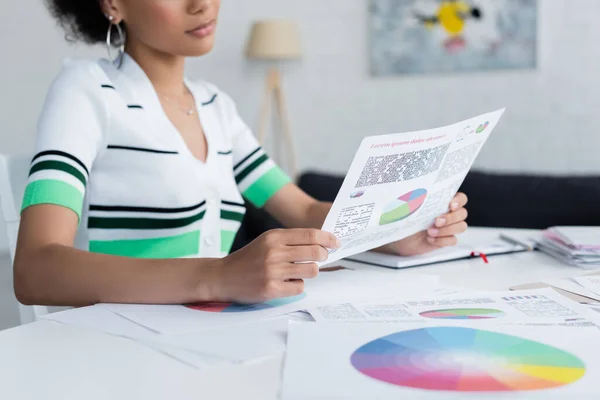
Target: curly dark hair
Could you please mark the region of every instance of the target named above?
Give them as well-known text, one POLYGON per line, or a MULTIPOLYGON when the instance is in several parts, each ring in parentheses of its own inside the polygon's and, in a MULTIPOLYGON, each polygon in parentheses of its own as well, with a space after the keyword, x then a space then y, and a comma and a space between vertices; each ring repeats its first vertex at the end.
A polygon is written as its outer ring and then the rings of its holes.
POLYGON ((44 0, 51 13, 65 30, 69 40, 79 40, 91 44, 101 43, 105 42, 109 23, 103 13, 99 0, 44 0))

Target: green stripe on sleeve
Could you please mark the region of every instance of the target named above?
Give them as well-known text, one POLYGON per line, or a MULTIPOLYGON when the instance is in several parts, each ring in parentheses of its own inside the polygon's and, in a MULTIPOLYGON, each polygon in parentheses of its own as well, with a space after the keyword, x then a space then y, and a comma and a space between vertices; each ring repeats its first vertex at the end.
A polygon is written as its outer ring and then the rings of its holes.
POLYGON ((222 230, 221 233, 221 252, 224 253, 229 254, 236 236, 236 232, 222 230))
POLYGON ((56 170, 65 172, 71 175, 83 183, 85 188, 86 183, 86 179, 84 175, 76 168, 64 162, 51 160, 52 161, 44 161, 37 163, 33 165, 30 171, 30 176, 36 172, 46 170, 56 170))
POLYGON ((200 230, 180 235, 161 238, 130 240, 102 241, 90 241, 89 248, 90 252, 127 257, 161 259, 177 258, 198 255, 200 246, 200 230))
POLYGON ((254 205, 259 208, 263 207, 269 199, 279 191, 282 187, 291 182, 290 178, 277 166, 274 166, 249 187, 243 194, 244 197, 254 205))
POLYGON ((78 189, 67 183, 59 180, 47 179, 30 182, 25 191, 21 212, 31 206, 41 204, 52 204, 62 206, 70 209, 76 213, 79 219, 81 218, 82 206, 83 206, 84 196, 78 189))
POLYGON ((236 175, 235 179, 238 184, 244 179, 261 165, 269 159, 267 155, 263 154, 262 156, 257 159, 244 169, 238 174, 236 175))

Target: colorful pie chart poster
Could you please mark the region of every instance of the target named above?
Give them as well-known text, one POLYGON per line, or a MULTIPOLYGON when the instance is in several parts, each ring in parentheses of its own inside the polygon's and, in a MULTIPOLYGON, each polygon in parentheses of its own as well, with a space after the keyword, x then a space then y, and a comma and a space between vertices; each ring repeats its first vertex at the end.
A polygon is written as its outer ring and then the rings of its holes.
POLYGON ((518 337, 479 329, 458 327, 430 327, 395 333, 372 341, 360 347, 351 355, 351 363, 359 372, 376 380, 398 386, 437 391, 466 392, 503 392, 528 391, 555 388, 571 384, 582 378, 585 373, 585 365, 581 359, 568 352, 539 342, 518 337))
POLYGON ((427 190, 423 189, 416 189, 400 196, 391 201, 385 206, 379 220, 379 225, 385 225, 395 223, 404 220, 412 215, 421 208, 427 197, 427 190))
POLYGON ((363 323, 341 324, 303 324, 306 326, 291 326, 288 336, 288 352, 284 374, 283 400, 316 399, 461 399, 526 399, 530 400, 600 398, 600 352, 594 344, 600 336, 596 328, 577 327, 484 325, 468 321, 460 325, 420 325, 363 323))
POLYGON ((260 303, 252 304, 221 303, 212 302, 192 304, 186 305, 187 308, 198 311, 216 313, 241 313, 257 311, 270 309, 294 303, 305 298, 307 294, 303 293, 297 296, 276 299, 260 303))
POLYGON ((445 309, 425 311, 420 313, 419 315, 426 318, 452 320, 470 320, 491 319, 503 317, 506 314, 502 311, 494 309, 480 308, 454 308, 450 309, 445 309))

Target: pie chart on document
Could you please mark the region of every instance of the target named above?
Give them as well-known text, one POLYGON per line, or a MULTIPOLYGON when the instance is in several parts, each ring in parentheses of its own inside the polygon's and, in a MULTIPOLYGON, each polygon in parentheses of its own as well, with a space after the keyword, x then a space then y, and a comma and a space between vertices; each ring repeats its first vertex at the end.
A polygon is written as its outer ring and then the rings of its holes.
POLYGON ((384 209, 380 218, 379 225, 385 225, 401 221, 409 217, 417 211, 418 211, 425 201, 427 197, 427 191, 424 189, 417 189, 400 196, 389 203, 388 203, 384 209))
POLYGON ((296 296, 276 299, 260 303, 252 304, 221 303, 213 302, 190 304, 186 305, 187 308, 198 311, 217 313, 232 313, 249 312, 270 309, 294 303, 303 299, 307 296, 304 292, 301 294, 296 296))

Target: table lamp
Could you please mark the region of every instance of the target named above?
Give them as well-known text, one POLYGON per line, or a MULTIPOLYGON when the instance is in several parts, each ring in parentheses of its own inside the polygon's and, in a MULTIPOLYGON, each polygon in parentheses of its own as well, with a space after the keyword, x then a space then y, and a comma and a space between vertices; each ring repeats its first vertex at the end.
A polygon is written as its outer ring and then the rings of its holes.
POLYGON ((265 60, 273 62, 266 79, 265 96, 262 103, 258 134, 259 142, 263 145, 267 136, 267 125, 270 119, 273 97, 275 101, 275 106, 280 118, 281 128, 289 149, 289 165, 291 169, 292 176, 296 178, 296 158, 290 125, 282 89, 281 74, 275 65, 276 61, 287 61, 302 58, 302 49, 299 28, 295 22, 283 20, 256 21, 252 27, 247 47, 247 57, 251 59, 265 60))

